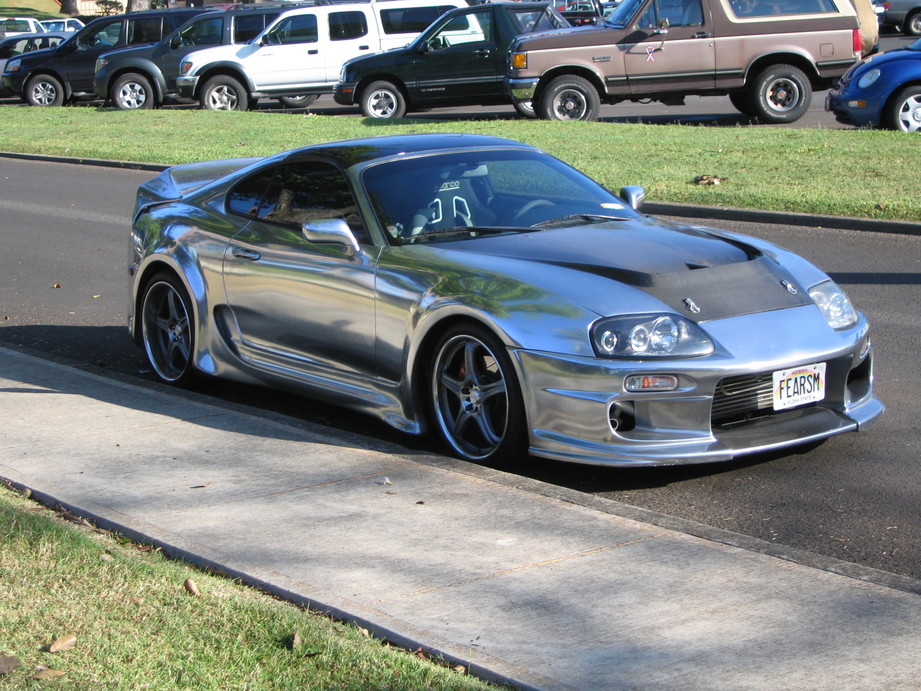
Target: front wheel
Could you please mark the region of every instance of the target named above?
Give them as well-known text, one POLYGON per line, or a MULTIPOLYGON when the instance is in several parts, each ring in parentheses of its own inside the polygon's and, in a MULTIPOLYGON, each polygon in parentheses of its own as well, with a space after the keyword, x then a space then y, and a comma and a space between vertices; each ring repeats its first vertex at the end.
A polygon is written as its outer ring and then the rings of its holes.
POLYGON ((379 119, 392 119, 404 117, 406 111, 406 102, 401 91, 392 83, 385 81, 378 81, 371 84, 362 91, 360 102, 362 113, 365 117, 379 119))
POLYGON ((903 31, 904 35, 917 36, 921 35, 921 11, 916 11, 905 19, 903 26, 903 31))
POLYGON ((431 401, 435 422, 444 441, 458 457, 471 462, 509 462, 525 452, 526 431, 525 417, 520 389, 513 367, 503 345, 492 333, 474 324, 455 326, 439 340, 429 377, 431 401))
POLYGON ((249 95, 238 80, 228 76, 220 75, 207 80, 201 93, 200 102, 202 108, 214 111, 244 111, 249 109, 249 95))
POLYGON ((532 100, 521 102, 516 102, 512 104, 518 114, 522 117, 529 119, 533 119, 537 118, 537 114, 535 111, 532 100))
POLYGON ((921 132, 921 86, 910 86, 901 90, 894 98, 887 114, 887 124, 890 128, 906 132, 921 132))
POLYGON ((56 78, 49 75, 37 75, 29 80, 26 86, 25 92, 26 100, 30 105, 42 107, 57 106, 63 105, 65 93, 62 83, 56 78))
POLYGON ((538 115, 544 119, 564 121, 592 121, 597 120, 600 108, 600 99, 597 91, 589 81, 581 77, 570 75, 562 75, 552 80, 541 93, 537 110, 538 115))
POLYGON ((802 70, 791 65, 781 64, 766 68, 754 81, 752 89, 752 102, 758 118, 767 123, 791 123, 802 117, 808 109, 811 102, 812 94, 811 83, 802 70))
POLYGON ((744 115, 754 117, 758 115, 758 111, 755 107, 751 94, 746 91, 737 91, 729 93, 729 99, 734 108, 744 115))
POLYGON ((163 382, 181 385, 189 384, 195 377, 193 358, 195 343, 195 322, 191 301, 186 290, 175 276, 159 273, 146 287, 141 304, 141 317, 142 339, 147 359, 157 377, 163 382))
POLYGON ((120 77, 113 86, 112 93, 112 102, 120 109, 151 109, 154 105, 154 94, 149 80, 140 74, 127 74, 120 77))

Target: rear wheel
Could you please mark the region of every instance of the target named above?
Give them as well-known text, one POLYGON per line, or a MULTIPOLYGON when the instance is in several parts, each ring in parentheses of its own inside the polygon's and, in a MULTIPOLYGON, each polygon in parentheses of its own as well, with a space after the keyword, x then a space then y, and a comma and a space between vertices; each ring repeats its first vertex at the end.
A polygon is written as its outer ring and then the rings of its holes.
POLYGON ((806 113, 811 102, 812 92, 811 84, 803 71, 791 65, 781 64, 768 67, 755 79, 752 89, 752 102, 757 115, 762 121, 770 123, 788 123, 796 121, 806 113))
POLYGON ((314 94, 305 94, 305 95, 290 97, 279 97, 279 102, 283 105, 289 108, 306 108, 318 99, 318 95, 314 94))
POLYGON ((141 317, 142 339, 147 359, 157 377, 167 383, 182 385, 190 384, 195 378, 193 359, 195 343, 195 322, 191 301, 187 292, 178 279, 171 275, 163 273, 154 277, 145 290, 141 306, 141 317))
POLYGON ((385 81, 378 81, 371 84, 362 91, 360 106, 364 116, 377 119, 392 119, 404 117, 406 111, 406 102, 401 91, 392 83, 385 81))
POLYGON ((220 75, 207 80, 201 93, 200 100, 201 108, 209 110, 244 111, 249 109, 249 95, 238 80, 228 76, 220 75))
POLYGON ((470 324, 453 327, 439 341, 430 374, 430 392, 435 422, 444 440, 453 452, 462 459, 474 462, 510 462, 526 452, 526 423, 520 388, 512 365, 504 346, 492 333, 477 325, 470 324))
POLYGON ((522 102, 516 102, 512 104, 518 114, 524 118, 533 119, 538 118, 534 108, 533 101, 529 101, 522 102))
POLYGON ((112 90, 112 100, 116 107, 123 109, 149 109, 153 107, 155 99, 152 87, 148 79, 139 74, 130 73, 120 77, 114 84, 112 90))
POLYGON ((921 86, 911 86, 900 90, 893 99, 886 115, 888 122, 883 123, 891 128, 905 132, 921 132, 921 86))
POLYGON ((536 111, 541 118, 545 119, 565 121, 592 121, 597 120, 600 107, 600 99, 597 91, 589 81, 581 77, 573 75, 562 75, 552 80, 541 93, 536 111))
POLYGON ((55 77, 48 75, 37 75, 29 80, 26 86, 25 92, 26 100, 30 105, 43 107, 63 105, 65 93, 62 83, 55 77))

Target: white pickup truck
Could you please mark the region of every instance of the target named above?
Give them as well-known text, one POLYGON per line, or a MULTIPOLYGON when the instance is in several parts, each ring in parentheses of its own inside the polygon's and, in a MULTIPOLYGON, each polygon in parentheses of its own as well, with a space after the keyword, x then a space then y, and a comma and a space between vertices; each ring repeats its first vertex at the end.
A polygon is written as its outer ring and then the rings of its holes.
POLYGON ((402 46, 411 41, 444 12, 468 4, 463 0, 374 0, 365 2, 298 7, 284 12, 251 42, 241 45, 222 45, 189 53, 181 62, 177 84, 181 96, 198 100, 203 108, 213 110, 246 110, 261 97, 286 98, 287 103, 299 98, 299 105, 307 105, 321 94, 333 93, 343 63, 352 58, 402 46))

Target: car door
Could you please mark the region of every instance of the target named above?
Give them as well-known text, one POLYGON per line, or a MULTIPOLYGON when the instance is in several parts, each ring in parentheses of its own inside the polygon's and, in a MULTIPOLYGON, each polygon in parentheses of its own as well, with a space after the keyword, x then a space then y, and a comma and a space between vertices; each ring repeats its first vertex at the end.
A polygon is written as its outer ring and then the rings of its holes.
POLYGON ((639 94, 667 92, 672 87, 685 92, 698 88, 706 89, 715 87, 715 48, 711 18, 700 0, 651 0, 635 22, 632 30, 623 42, 625 69, 631 93, 639 94))
POLYGON ((368 10, 362 8, 342 11, 331 11, 327 17, 327 32, 329 40, 322 50, 325 69, 325 82, 334 84, 338 79, 342 65, 346 60, 363 55, 379 52, 380 41, 375 29, 373 36, 369 31, 369 21, 368 10))
POLYGON ((421 54, 414 60, 413 79, 407 85, 413 107, 477 103, 482 100, 493 99, 502 96, 505 54, 497 42, 492 5, 482 5, 450 18, 426 40, 421 54))
POLYGON ((224 23, 229 18, 225 16, 205 16, 190 21, 177 32, 173 39, 158 46, 152 56, 152 60, 158 65, 169 89, 175 89, 181 61, 184 56, 193 51, 223 44, 224 23))
MULTIPOLYGON (((243 59, 246 71, 257 90, 269 90, 295 86, 323 84, 326 80, 325 58, 321 54, 320 13, 309 12, 283 17, 271 28, 243 59)), ((324 23, 322 37, 325 43, 326 28, 324 23)))
POLYGON ((324 161, 309 159, 284 163, 241 182, 228 196, 227 207, 230 214, 254 217, 230 242, 225 252, 223 272, 227 301, 239 333, 235 338, 240 356, 258 367, 295 372, 316 382, 368 376, 375 370, 374 287, 375 255, 346 179, 339 169, 324 161), (320 244, 309 241, 302 230, 303 223, 339 217, 347 222, 367 251, 351 252, 340 244, 320 244))
POLYGON ((94 89, 93 81, 96 58, 103 53, 111 51, 124 44, 125 20, 120 17, 105 21, 101 21, 93 24, 64 47, 68 52, 64 55, 61 69, 66 80, 75 92, 90 91, 94 89))

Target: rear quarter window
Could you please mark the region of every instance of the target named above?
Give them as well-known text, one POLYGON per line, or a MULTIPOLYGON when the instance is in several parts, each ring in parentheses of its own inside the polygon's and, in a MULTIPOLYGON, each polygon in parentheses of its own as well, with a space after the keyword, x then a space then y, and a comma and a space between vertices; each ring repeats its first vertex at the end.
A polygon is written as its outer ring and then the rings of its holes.
POLYGON ((454 6, 441 6, 383 9, 380 14, 382 26, 385 34, 420 33, 444 13, 455 8, 454 6))
POLYGON ((765 17, 777 17, 807 14, 821 14, 838 13, 838 9, 832 0, 730 0, 729 4, 734 15, 738 18, 765 17))
POLYGON ((329 32, 331 40, 345 40, 359 38, 367 35, 368 31, 367 19, 364 13, 360 11, 347 11, 343 12, 334 12, 329 15, 329 32))

